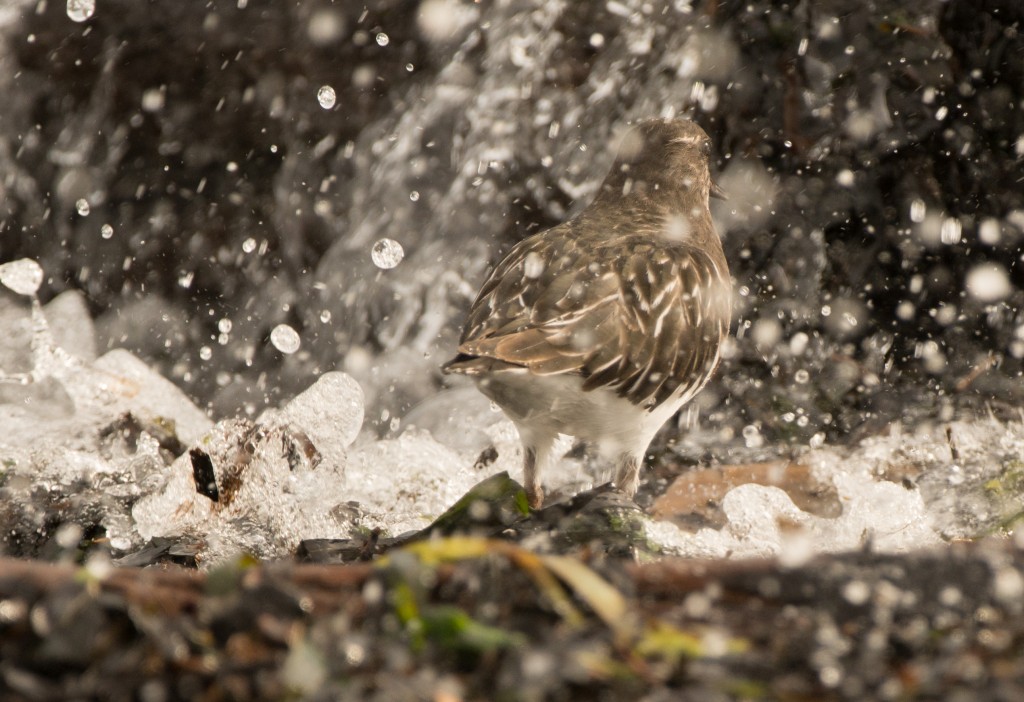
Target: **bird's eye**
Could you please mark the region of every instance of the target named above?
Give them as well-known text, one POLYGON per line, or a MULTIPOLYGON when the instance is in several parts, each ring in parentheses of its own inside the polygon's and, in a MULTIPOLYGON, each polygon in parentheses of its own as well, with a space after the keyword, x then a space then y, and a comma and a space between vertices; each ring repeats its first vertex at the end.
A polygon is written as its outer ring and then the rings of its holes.
POLYGON ((710 156, 712 149, 710 140, 702 140, 700 147, 701 152, 706 156, 710 156))

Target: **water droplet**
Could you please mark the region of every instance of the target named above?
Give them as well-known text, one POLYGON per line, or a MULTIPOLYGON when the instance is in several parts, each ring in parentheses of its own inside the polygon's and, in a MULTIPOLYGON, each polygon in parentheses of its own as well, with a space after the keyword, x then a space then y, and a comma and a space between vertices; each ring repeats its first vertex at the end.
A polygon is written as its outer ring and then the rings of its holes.
POLYGON ((983 244, 990 245, 998 244, 1001 238, 1001 228, 999 220, 989 217, 982 220, 978 230, 978 235, 979 239, 983 244))
POLYGON ((920 199, 914 199, 910 205, 910 220, 917 223, 923 222, 927 211, 926 203, 920 199))
POLYGON ((416 202, 420 199, 420 194, 418 191, 414 190, 410 192, 409 197, 411 201, 416 202))
POLYGON ((228 318, 223 318, 218 321, 218 330, 222 333, 227 334, 231 332, 233 325, 232 321, 228 318))
POLYGON ((101 226, 100 231, 102 239, 109 239, 113 237, 114 231, 113 227, 108 223, 106 223, 101 226))
POLYGON ((68 0, 66 10, 68 17, 75 22, 84 22, 91 18, 95 12, 95 0, 68 0))
POLYGON ((962 225, 958 219, 952 217, 948 217, 943 219, 940 229, 940 239, 943 244, 952 245, 960 242, 961 238, 962 225))
POLYGON ((375 38, 378 45, 383 47, 388 45, 390 40, 387 34, 383 32, 379 32, 375 38))
POLYGON ((809 372, 805 369, 798 369, 794 375, 794 379, 797 383, 802 384, 806 384, 809 380, 809 372))
POLYGON ((546 265, 542 256, 535 252, 530 252, 526 257, 524 261, 524 275, 528 278, 534 279, 540 277, 544 271, 546 265))
POLYGON ((54 536, 55 540, 60 547, 64 549, 70 549, 78 546, 84 534, 82 527, 73 523, 68 523, 59 527, 54 536))
POLYGON ((809 344, 810 338, 805 332, 797 332, 790 340, 790 351, 794 356, 802 355, 806 351, 809 344))
POLYGON ((317 99, 320 105, 324 109, 329 109, 333 108, 336 102, 336 93, 332 86, 324 85, 317 91, 317 99))
POLYGON ((373 245, 371 253, 371 257, 374 264, 381 269, 390 269, 395 267, 404 259, 404 250, 400 243, 392 239, 386 238, 382 238, 373 245))
POLYGON ((908 321, 912 320, 915 314, 915 308, 914 303, 908 300, 901 301, 896 309, 896 316, 903 321, 908 321))
POLYGON ((26 258, 0 265, 0 283, 16 293, 23 295, 35 295, 43 279, 43 270, 35 260, 26 258))
POLYGON ((965 286, 969 295, 980 302, 985 303, 995 302, 1008 296, 1012 291, 1012 286, 1006 269, 998 263, 988 262, 975 265, 967 274, 965 280, 965 286))
POLYGON ((166 96, 164 90, 160 88, 152 88, 143 93, 141 105, 144 111, 152 113, 158 112, 164 108, 166 96))
POLYGON ((955 465, 950 466, 949 473, 947 477, 947 482, 951 485, 959 485, 964 482, 965 478, 960 467, 954 464, 955 465))
POLYGON ((963 599, 963 592, 958 588, 952 585, 947 585, 940 590, 938 594, 938 599, 941 604, 947 607, 955 607, 961 603, 963 599))
POLYGON ((743 428, 742 433, 746 447, 749 448, 759 448, 764 444, 764 439, 756 425, 748 425, 743 428))
POLYGON ((90 215, 90 204, 85 198, 81 198, 76 201, 75 207, 79 215, 84 217, 90 215))
POLYGON ((332 313, 328 310, 323 310, 319 317, 321 322, 325 324, 329 323, 332 318, 332 313))
POLYGON ((208 346, 202 346, 199 350, 199 356, 201 360, 207 361, 212 358, 212 349, 208 346))
POLYGON ((869 585, 865 582, 861 580, 853 580, 846 583, 842 589, 842 595, 849 603, 858 606, 865 604, 871 596, 871 590, 869 585))
POLYGON ((243 252, 248 253, 252 253, 256 248, 257 243, 255 239, 250 237, 245 240, 242 244, 242 248, 243 252))
POLYGON ((332 9, 325 8, 315 12, 310 19, 307 31, 307 35, 313 43, 319 46, 327 46, 341 39, 345 31, 345 20, 344 15, 332 9))
POLYGON ((997 600, 1010 606, 1014 603, 1019 602, 1024 592, 1024 578, 1010 565, 998 567, 993 582, 993 591, 997 600))
POLYGON ((271 331, 270 340, 273 346, 284 354, 292 354, 299 350, 301 343, 301 339, 298 333, 290 326, 286 324, 279 324, 271 331))

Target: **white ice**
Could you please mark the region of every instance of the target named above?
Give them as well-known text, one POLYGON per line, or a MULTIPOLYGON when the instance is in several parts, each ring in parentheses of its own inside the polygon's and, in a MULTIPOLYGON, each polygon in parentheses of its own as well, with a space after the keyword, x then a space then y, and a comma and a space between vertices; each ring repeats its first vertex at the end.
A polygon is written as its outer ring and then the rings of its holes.
MULTIPOLYGON (((118 349, 96 358, 95 333, 81 297, 71 292, 40 308, 31 285, 13 277, 20 296, 0 295, 0 321, 7 332, 0 343, 0 405, 0 455, 6 500, 19 505, 24 520, 43 528, 48 500, 72 497, 76 506, 99 518, 116 550, 129 551, 160 535, 184 539, 200 545, 199 559, 206 565, 245 550, 261 558, 288 557, 302 539, 347 537, 360 529, 379 527, 394 535, 426 526, 480 480, 503 470, 521 479, 521 448, 513 425, 469 384, 438 391, 396 422, 394 435, 380 440, 363 429, 365 394, 353 377, 335 370, 310 379, 310 388, 255 420, 232 416, 215 424, 178 389, 131 353, 118 349), (196 491, 192 454, 208 457, 217 478, 218 501, 196 491), (172 462, 157 440, 171 432, 190 448, 172 462), (129 413, 142 429, 135 443, 121 439, 121 423, 129 413)), ((905 433, 894 431, 851 448, 809 447, 800 458, 820 480, 834 484, 843 508, 839 518, 822 518, 803 511, 779 488, 750 485, 737 486, 725 496, 722 507, 728 521, 723 528, 686 532, 667 522, 650 522, 650 536, 672 553, 696 557, 775 556, 795 564, 817 553, 866 548, 902 552, 997 529, 1017 514, 1017 494, 1024 479, 1024 424, 987 419, 944 423, 905 433), (914 475, 916 485, 886 481, 888 474, 914 475)), ((565 458, 546 478, 549 495, 570 494, 600 481, 585 460, 565 458)))

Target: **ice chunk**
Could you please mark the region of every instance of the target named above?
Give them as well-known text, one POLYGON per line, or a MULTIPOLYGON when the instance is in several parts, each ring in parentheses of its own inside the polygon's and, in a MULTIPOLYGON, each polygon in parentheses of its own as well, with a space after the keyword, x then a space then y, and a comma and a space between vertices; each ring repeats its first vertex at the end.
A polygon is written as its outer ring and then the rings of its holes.
MULTIPOLYGON (((654 523, 648 527, 652 539, 664 545, 668 552, 691 557, 724 558, 787 556, 787 549, 797 549, 803 561, 813 553, 849 551, 869 546, 884 552, 903 551, 941 544, 941 540, 933 528, 920 493, 890 482, 874 480, 870 475, 841 473, 835 476, 835 483, 843 509, 842 515, 835 519, 818 517, 798 509, 786 492, 777 487, 752 484, 741 485, 729 491, 721 505, 728 521, 721 530, 703 528, 695 534, 690 534, 666 522, 654 523)), ((834 461, 837 456, 824 452, 811 461, 834 461)))
POLYGON ((939 545, 952 538, 972 538, 1008 528, 1019 519, 1021 496, 1024 492, 1024 472, 1020 458, 1024 453, 1024 422, 1004 422, 992 418, 953 422, 904 434, 895 427, 892 435, 867 439, 859 447, 811 449, 798 460, 811 467, 816 480, 832 482, 843 510, 837 518, 822 518, 797 509, 786 494, 776 489, 747 484, 731 490, 722 501, 727 523, 721 530, 703 529, 696 533, 688 533, 665 521, 649 525, 653 540, 666 544, 668 551, 689 556, 711 557, 781 555, 796 541, 804 554, 841 551, 868 547, 884 552, 898 552, 939 545))
POLYGON ((833 479, 843 506, 843 514, 838 520, 819 520, 815 526, 818 537, 834 551, 854 549, 868 544, 872 549, 884 552, 901 552, 943 543, 933 526, 933 518, 928 512, 920 492, 892 482, 875 480, 864 474, 839 473, 833 479))
POLYGON ((345 532, 331 512, 343 497, 340 467, 316 461, 307 438, 299 431, 279 426, 267 426, 244 419, 223 420, 172 465, 169 479, 164 489, 139 501, 131 510, 137 532, 146 540, 157 536, 190 537, 202 543, 198 559, 206 563, 218 562, 242 551, 264 558, 288 557, 302 538, 334 538, 345 532))
MULTIPOLYGON (((6 376, 15 375, 29 382, 29 374, 33 367, 31 349, 33 333, 31 317, 28 309, 18 304, 3 304, 4 298, 0 296, 0 327, 5 331, 0 337, 0 368, 6 376)), ((4 386, 0 385, 0 393, 4 386)))
POLYGON ((87 308, 84 295, 77 290, 69 290, 57 296, 44 307, 43 311, 53 335, 53 340, 59 347, 85 361, 94 361, 97 356, 97 345, 95 329, 87 308))
MULTIPOLYGON (((180 436, 187 441, 207 431, 211 422, 178 389, 127 352, 117 351, 95 362, 95 332, 80 292, 68 292, 59 296, 43 309, 34 298, 28 311, 10 305, 0 309, 0 321, 7 332, 0 343, 0 363, 6 372, 15 369, 22 372, 8 375, 6 380, 23 380, 21 385, 4 385, 0 397, 0 410, 6 419, 4 440, 10 445, 28 446, 42 440, 48 430, 55 435, 44 445, 86 445, 79 439, 109 424, 122 414, 132 412, 145 421, 158 422, 166 426, 179 425, 180 436)), ((33 271, 35 266, 33 262, 23 270, 33 271)))
MULTIPOLYGON (((175 433, 184 443, 192 443, 209 430, 212 421, 180 389, 131 353, 121 349, 116 349, 100 357, 93 366, 95 373, 88 373, 83 384, 77 385, 75 389, 108 406, 117 413, 129 411, 150 421, 173 423, 175 433)), ((73 399, 81 399, 72 392, 73 399)))
POLYGON ((17 415, 21 407, 0 406, 0 423, 5 431, 0 441, 0 459, 4 467, 2 524, 0 549, 21 556, 31 556, 46 545, 47 540, 61 533, 59 518, 62 522, 102 528, 113 548, 125 550, 143 543, 132 527, 129 511, 131 503, 161 483, 165 464, 159 444, 143 430, 135 436, 134 446, 106 440, 103 436, 114 437, 93 425, 98 417, 56 416, 44 406, 35 416, 17 415))
POLYGON ((22 295, 36 295, 43 279, 43 270, 35 260, 26 258, 0 265, 0 283, 16 293, 22 295))
MULTIPOLYGON (((523 461, 522 444, 515 426, 500 410, 471 384, 461 385, 443 390, 416 406, 401 422, 406 430, 425 429, 438 441, 446 447, 457 451, 469 465, 473 465, 480 478, 504 471, 517 480, 522 481, 523 461)), ((549 495, 555 500, 562 494, 570 495, 610 479, 610 467, 588 457, 572 458, 564 456, 573 446, 571 438, 563 436, 555 443, 554 454, 561 457, 543 476, 549 495)))
POLYGON ((439 442, 451 448, 462 452, 479 453, 488 447, 492 440, 487 428, 505 417, 494 404, 477 390, 475 386, 469 383, 441 390, 419 403, 405 415, 400 424, 406 430, 414 428, 426 430, 439 442))
POLYGON ((364 400, 362 391, 357 382, 345 373, 335 371, 323 374, 312 386, 301 393, 280 410, 267 410, 258 420, 263 424, 299 428, 306 433, 324 460, 340 467, 345 464, 345 450, 356 439, 362 426, 364 400))
POLYGON ((347 467, 346 450, 359 433, 363 417, 363 394, 355 380, 341 372, 329 372, 279 410, 267 410, 257 422, 238 418, 224 420, 193 442, 192 448, 174 462, 165 488, 140 501, 132 511, 137 531, 144 540, 160 536, 191 538, 202 544, 198 558, 210 564, 244 550, 265 559, 289 556, 301 539, 343 537, 352 525, 340 523, 333 513, 338 506, 352 499, 344 476, 347 467))
POLYGON ((394 534, 425 527, 491 471, 483 473, 473 467, 474 460, 436 442, 426 431, 412 430, 404 433, 396 439, 375 442, 350 455, 346 476, 349 499, 357 501, 366 509, 377 526, 383 526, 394 534))

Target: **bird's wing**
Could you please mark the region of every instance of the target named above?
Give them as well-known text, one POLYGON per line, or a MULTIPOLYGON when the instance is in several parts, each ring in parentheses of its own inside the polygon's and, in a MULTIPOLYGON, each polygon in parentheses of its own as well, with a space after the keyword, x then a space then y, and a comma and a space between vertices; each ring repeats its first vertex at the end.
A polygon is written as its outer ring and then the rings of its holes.
POLYGON ((520 242, 489 277, 472 308, 456 358, 447 369, 474 375, 504 368, 525 368, 538 375, 569 373, 583 376, 585 390, 608 386, 635 404, 645 406, 661 403, 683 385, 686 396, 699 390, 717 363, 720 343, 727 332, 731 310, 731 295, 728 279, 707 253, 683 244, 653 245, 647 237, 633 235, 616 237, 604 244, 586 247, 556 229, 520 242))

